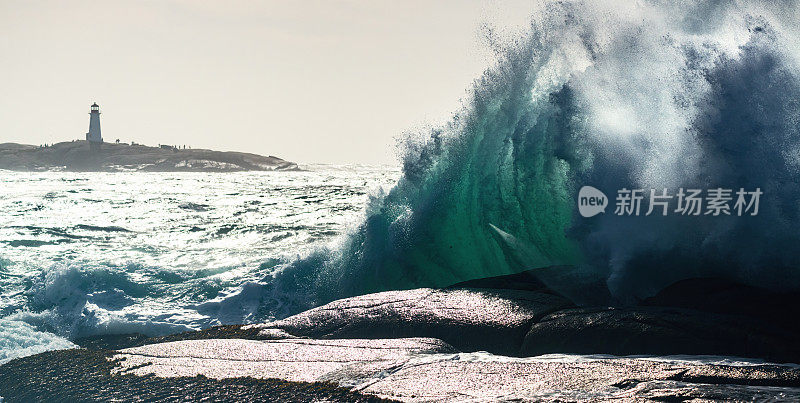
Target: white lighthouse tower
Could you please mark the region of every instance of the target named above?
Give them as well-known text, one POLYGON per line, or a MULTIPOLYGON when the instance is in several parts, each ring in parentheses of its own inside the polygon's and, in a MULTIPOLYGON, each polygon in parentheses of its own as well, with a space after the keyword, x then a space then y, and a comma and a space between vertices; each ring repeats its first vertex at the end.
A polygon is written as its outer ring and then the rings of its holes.
POLYGON ((100 119, 100 115, 99 106, 94 102, 91 106, 89 127, 89 131, 86 135, 86 139, 89 143, 92 150, 99 149, 103 141, 101 136, 100 119))

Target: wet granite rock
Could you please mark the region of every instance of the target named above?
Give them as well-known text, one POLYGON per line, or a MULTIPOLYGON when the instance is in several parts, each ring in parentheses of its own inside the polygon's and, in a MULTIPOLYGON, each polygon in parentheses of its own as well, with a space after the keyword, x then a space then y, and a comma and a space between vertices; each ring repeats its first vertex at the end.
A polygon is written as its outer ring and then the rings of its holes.
POLYGON ((573 306, 567 299, 553 294, 518 290, 458 289, 417 289, 402 291, 390 291, 339 300, 275 322, 253 326, 260 329, 259 334, 266 338, 283 338, 287 335, 320 339, 343 338, 381 338, 428 337, 440 339, 462 351, 487 351, 497 354, 518 355, 523 338, 532 323, 547 314, 573 306))
POLYGON ((793 331, 800 331, 800 322, 786 319, 800 317, 800 292, 794 291, 772 291, 767 289, 739 283, 724 278, 693 278, 679 281, 666 287, 653 296, 642 301, 639 305, 646 306, 672 307, 696 310, 706 312, 730 315, 737 315, 764 320, 793 331))
POLYGON ((797 334, 770 322, 739 315, 725 315, 686 309, 653 307, 610 308, 581 308, 564 310, 547 315, 532 325, 524 340, 521 353, 525 356, 553 353, 636 355, 646 354, 659 355, 685 354, 726 355, 762 358, 779 362, 800 362, 800 345, 796 344, 797 334))

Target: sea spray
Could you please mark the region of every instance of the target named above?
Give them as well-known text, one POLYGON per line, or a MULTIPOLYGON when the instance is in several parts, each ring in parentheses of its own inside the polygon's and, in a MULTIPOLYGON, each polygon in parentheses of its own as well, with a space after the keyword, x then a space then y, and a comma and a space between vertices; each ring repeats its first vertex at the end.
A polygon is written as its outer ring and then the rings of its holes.
POLYGON ((796 2, 784 2, 774 8, 755 2, 680 2, 671 5, 656 1, 621 4, 617 2, 551 2, 534 15, 529 33, 505 46, 496 65, 478 79, 467 103, 449 124, 432 131, 425 142, 408 142, 403 158, 403 176, 391 191, 373 200, 364 221, 335 248, 323 249, 287 265, 277 274, 259 283, 263 294, 280 299, 292 289, 304 289, 283 314, 334 299, 369 292, 427 286, 440 287, 461 281, 553 265, 572 265, 572 273, 549 285, 582 301, 574 279, 604 283, 610 291, 609 303, 627 303, 651 295, 673 281, 692 276, 724 276, 757 285, 778 288, 800 286, 798 236, 798 170, 800 162, 800 77, 797 24, 784 10, 799 10, 796 2), (592 219, 578 216, 575 202, 579 188, 588 185, 610 192, 625 188, 759 187, 764 190, 763 211, 756 217, 616 216, 608 212, 592 219))

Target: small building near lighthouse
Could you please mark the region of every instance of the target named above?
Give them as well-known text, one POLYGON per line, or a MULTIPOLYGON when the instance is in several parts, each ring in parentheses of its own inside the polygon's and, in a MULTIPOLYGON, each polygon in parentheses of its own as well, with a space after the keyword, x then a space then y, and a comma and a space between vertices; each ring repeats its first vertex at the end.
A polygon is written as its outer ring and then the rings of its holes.
POLYGON ((86 139, 89 143, 92 150, 99 149, 103 141, 101 134, 99 105, 93 103, 90 108, 90 113, 89 132, 86 133, 86 139))

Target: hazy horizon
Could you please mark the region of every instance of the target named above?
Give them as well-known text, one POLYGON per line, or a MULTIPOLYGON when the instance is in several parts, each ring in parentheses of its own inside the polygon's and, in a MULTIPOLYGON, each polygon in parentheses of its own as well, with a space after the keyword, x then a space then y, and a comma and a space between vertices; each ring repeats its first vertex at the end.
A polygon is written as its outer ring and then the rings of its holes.
POLYGON ((150 145, 166 144, 267 154, 302 163, 395 163, 395 139, 405 132, 447 120, 474 81, 491 62, 490 52, 481 41, 482 25, 502 26, 524 25, 533 6, 520 2, 333 2, 244 2, 218 3, 175 0, 160 2, 105 2, 7 1, 0 4, 0 51, 5 56, 0 101, 0 142, 43 144, 83 138, 88 128, 89 105, 96 101, 101 107, 103 140, 142 143, 150 145))

